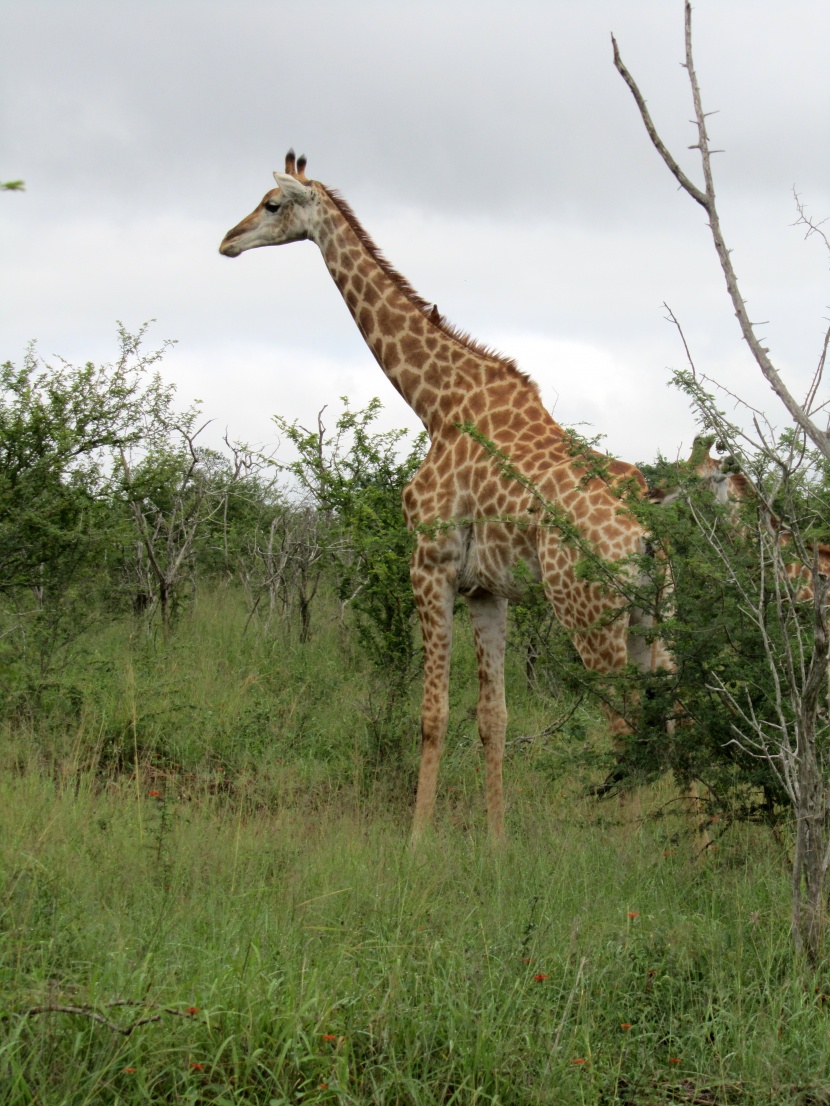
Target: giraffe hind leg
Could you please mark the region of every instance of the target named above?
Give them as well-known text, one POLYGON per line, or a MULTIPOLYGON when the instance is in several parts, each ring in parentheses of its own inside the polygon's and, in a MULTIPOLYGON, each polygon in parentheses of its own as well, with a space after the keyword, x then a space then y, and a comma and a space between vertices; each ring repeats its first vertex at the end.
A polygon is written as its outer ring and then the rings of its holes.
POLYGON ((477 715, 479 734, 484 748, 486 776, 486 797, 488 826, 493 839, 500 840, 504 835, 504 811, 502 771, 507 717, 505 701, 504 673, 507 609, 507 600, 488 593, 481 593, 467 598, 473 627, 478 666, 479 692, 477 715))
POLYGON ((422 570, 412 574, 413 583, 422 631, 424 654, 424 678, 421 720, 421 757, 411 843, 414 847, 431 821, 436 796, 438 773, 447 728, 449 711, 449 679, 455 591, 447 579, 436 573, 427 573, 422 570))

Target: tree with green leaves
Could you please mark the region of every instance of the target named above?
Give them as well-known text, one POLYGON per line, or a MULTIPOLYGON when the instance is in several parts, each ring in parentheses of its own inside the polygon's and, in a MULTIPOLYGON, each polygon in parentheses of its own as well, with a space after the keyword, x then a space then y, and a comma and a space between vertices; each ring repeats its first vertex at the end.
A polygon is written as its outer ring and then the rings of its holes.
POLYGON ((20 367, 8 362, 0 367, 0 596, 2 603, 4 664, 16 669, 29 658, 36 658, 39 677, 44 680, 61 648, 89 624, 96 606, 93 600, 122 537, 118 512, 113 510, 113 457, 120 451, 134 448, 143 438, 147 421, 169 402, 171 393, 154 370, 166 347, 145 354, 142 347, 146 326, 133 336, 119 325, 117 358, 112 364, 75 366, 61 359, 54 365, 43 360, 34 345, 29 348, 20 367))

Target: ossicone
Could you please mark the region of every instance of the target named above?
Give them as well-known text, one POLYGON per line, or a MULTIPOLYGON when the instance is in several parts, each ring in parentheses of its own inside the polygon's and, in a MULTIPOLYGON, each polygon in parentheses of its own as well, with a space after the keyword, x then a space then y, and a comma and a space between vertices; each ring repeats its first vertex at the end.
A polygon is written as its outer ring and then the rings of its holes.
POLYGON ((293 147, 286 153, 285 164, 285 174, 293 177, 303 183, 309 181, 305 173, 305 169, 307 162, 307 157, 303 154, 297 160, 293 147))

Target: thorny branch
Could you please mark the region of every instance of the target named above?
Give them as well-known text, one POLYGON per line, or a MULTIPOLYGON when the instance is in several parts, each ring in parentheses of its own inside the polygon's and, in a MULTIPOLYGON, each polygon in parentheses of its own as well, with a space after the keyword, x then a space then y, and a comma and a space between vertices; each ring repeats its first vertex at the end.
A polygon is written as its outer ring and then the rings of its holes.
MULTIPOLYGON (((729 250, 722 234, 716 203, 714 183, 711 167, 711 151, 706 126, 707 113, 703 111, 701 96, 693 61, 690 0, 685 0, 685 64, 692 89, 698 140, 691 148, 699 150, 706 189, 701 190, 686 176, 659 136, 637 85, 621 58, 616 40, 612 37, 615 66, 634 96, 649 137, 669 169, 686 192, 707 211, 713 239, 727 287, 743 337, 763 375, 794 421, 826 458, 830 460, 830 435, 818 426, 809 415, 809 402, 806 408, 797 402, 788 389, 769 357, 769 351, 758 339, 741 295, 729 250)), ((814 397, 816 385, 815 381, 810 394, 814 397)), ((825 341, 825 350, 830 339, 829 334, 825 341)), ((814 231, 821 233, 815 223, 814 231)))

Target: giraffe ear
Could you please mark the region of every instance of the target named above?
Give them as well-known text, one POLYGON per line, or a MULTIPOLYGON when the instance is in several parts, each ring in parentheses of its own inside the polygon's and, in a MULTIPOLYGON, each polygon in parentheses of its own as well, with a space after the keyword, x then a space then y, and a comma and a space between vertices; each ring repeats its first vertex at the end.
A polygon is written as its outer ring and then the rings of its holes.
POLYGON ((284 194, 288 200, 304 205, 311 201, 313 194, 312 190, 306 185, 302 183, 293 176, 274 171, 273 176, 280 189, 284 194))

